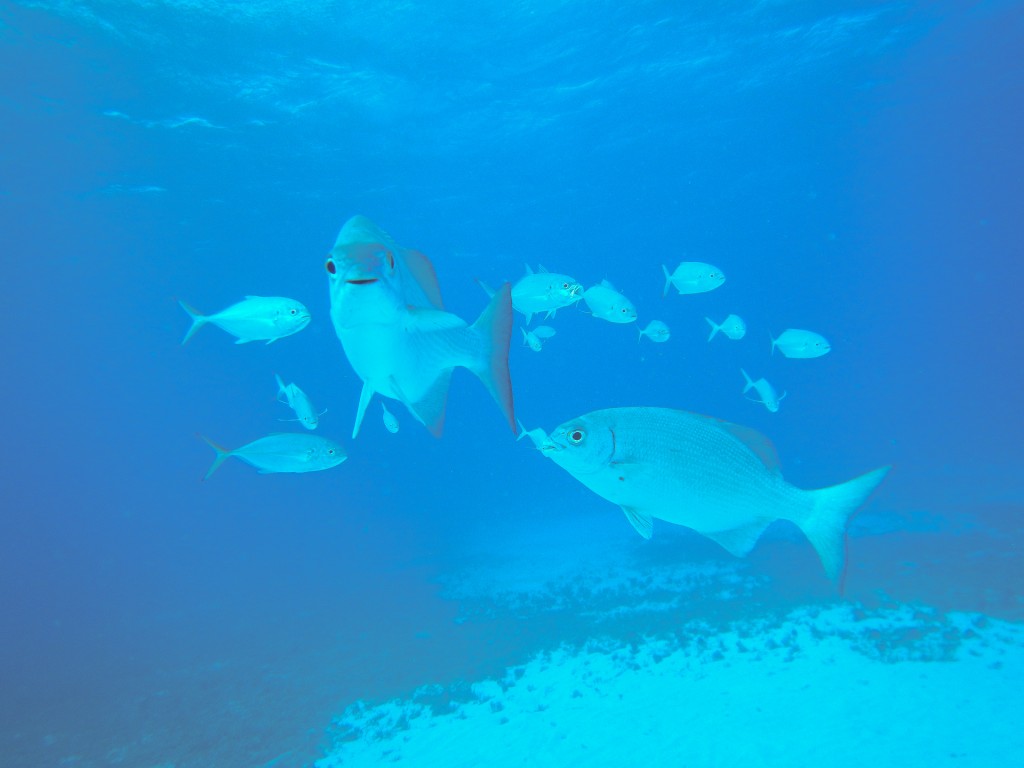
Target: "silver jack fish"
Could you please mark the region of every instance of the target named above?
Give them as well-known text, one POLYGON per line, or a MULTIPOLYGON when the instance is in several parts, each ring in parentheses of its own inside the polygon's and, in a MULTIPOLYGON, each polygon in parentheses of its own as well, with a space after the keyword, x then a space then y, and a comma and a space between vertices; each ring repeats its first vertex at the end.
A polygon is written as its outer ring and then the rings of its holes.
POLYGON ((437 437, 441 434, 451 373, 457 367, 469 368, 482 382, 502 409, 511 430, 516 431, 508 357, 512 328, 511 286, 507 284, 497 291, 476 322, 471 325, 443 308, 440 290, 430 261, 421 253, 401 247, 365 217, 357 216, 345 223, 326 262, 329 284, 332 322, 348 360, 363 383, 352 437, 357 435, 367 407, 375 392, 399 401, 437 437))
MULTIPOLYGON (((558 273, 550 273, 540 264, 536 274, 529 265, 525 265, 526 274, 512 286, 512 303, 515 310, 525 315, 527 326, 531 322, 533 315, 541 312, 545 313, 545 319, 553 317, 558 309, 570 306, 581 300, 583 296, 583 287, 572 277, 558 273)), ((490 297, 495 292, 479 279, 477 282, 490 297)))
POLYGON ((297 421, 309 430, 316 430, 320 418, 326 411, 318 414, 306 393, 296 383, 285 384, 279 375, 275 374, 275 378, 278 386, 278 401, 288 405, 295 413, 297 418, 291 421, 297 421))
POLYGON ((341 446, 334 442, 322 437, 305 433, 281 433, 260 438, 234 450, 229 450, 200 435, 216 452, 217 456, 203 479, 208 479, 228 457, 235 457, 257 468, 261 474, 272 473, 302 473, 329 469, 345 461, 347 456, 341 446))
POLYGON ((237 337, 236 345, 264 339, 268 345, 278 339, 299 332, 307 326, 311 317, 307 308, 291 298, 247 296, 243 300, 213 315, 204 315, 183 301, 178 302, 193 320, 181 344, 188 342, 200 328, 209 323, 219 327, 228 333, 237 337))
POLYGON ((774 448, 767 438, 751 429, 690 412, 654 407, 631 407, 595 411, 560 425, 540 447, 543 453, 598 495, 620 506, 635 529, 645 538, 652 537, 653 517, 690 528, 719 543, 734 556, 746 556, 767 526, 778 518, 794 522, 813 544, 829 578, 837 581, 844 568, 844 538, 847 521, 885 476, 889 467, 880 468, 840 485, 818 490, 802 490, 783 480, 774 448))

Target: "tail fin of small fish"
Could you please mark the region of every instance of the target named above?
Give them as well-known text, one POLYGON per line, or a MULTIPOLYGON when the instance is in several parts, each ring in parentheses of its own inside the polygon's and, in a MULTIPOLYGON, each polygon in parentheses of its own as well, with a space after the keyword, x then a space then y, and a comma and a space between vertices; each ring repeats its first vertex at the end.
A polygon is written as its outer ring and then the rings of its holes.
POLYGON ((470 369, 477 375, 501 408, 513 432, 517 432, 514 411, 513 394, 508 359, 513 323, 513 314, 511 298, 511 284, 505 283, 493 296, 491 301, 471 327, 484 341, 483 354, 470 369))
POLYGON ((722 326, 717 324, 708 317, 705 317, 705 319, 711 327, 711 331, 708 337, 707 341, 710 342, 720 330, 721 330, 722 326))
POLYGON ((224 461, 232 455, 232 451, 219 445, 202 435, 199 435, 207 444, 215 450, 217 454, 213 463, 203 478, 204 481, 208 479, 221 465, 224 461))
POLYGON ((667 296, 672 283, 671 279, 671 275, 665 265, 662 265, 662 269, 665 277, 665 284, 663 290, 663 298, 667 296))
POLYGON ((283 381, 279 375, 275 373, 276 382, 279 388, 278 395, 278 400, 282 394, 286 394, 286 389, 285 385, 283 381))
POLYGON ((771 349, 770 353, 773 357, 777 343, 777 340, 773 335, 771 331, 769 331, 769 337, 771 341, 771 349))
POLYGON ((745 381, 745 386, 743 390, 744 394, 754 387, 754 382, 744 369, 741 368, 741 372, 744 377, 745 381))
POLYGON ((208 317, 204 316, 200 312, 183 301, 179 300, 179 304, 190 317, 192 321, 192 324, 181 342, 182 345, 186 344, 195 334, 199 329, 209 321, 208 317))
POLYGON ((890 470, 890 466, 884 466, 841 484, 807 492, 812 498, 813 507, 807 519, 796 522, 814 547, 830 580, 838 583, 842 577, 845 565, 845 533, 849 517, 861 507, 890 470))
POLYGON ((517 417, 516 422, 518 429, 516 436, 517 441, 523 439, 523 437, 527 436, 527 431, 525 427, 517 417))

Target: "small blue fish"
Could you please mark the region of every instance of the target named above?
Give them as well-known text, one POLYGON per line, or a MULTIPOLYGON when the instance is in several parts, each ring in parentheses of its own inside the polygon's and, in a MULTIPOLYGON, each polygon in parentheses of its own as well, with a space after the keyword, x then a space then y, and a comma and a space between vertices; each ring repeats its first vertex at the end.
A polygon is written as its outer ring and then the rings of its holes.
POLYGON ((517 441, 526 437, 530 438, 536 448, 540 449, 543 444, 547 439, 547 435, 543 430, 539 429, 527 430, 523 424, 517 418, 516 422, 520 430, 517 434, 517 441))
POLYGON ((771 337, 771 350, 773 354, 777 346, 786 358, 809 359, 820 357, 831 351, 830 343, 821 335, 811 331, 796 329, 787 329, 777 338, 771 337))
POLYGON ((329 469, 345 461, 348 457, 340 445, 323 437, 302 433, 279 433, 260 438, 234 450, 227 449, 201 436, 218 454, 203 479, 208 479, 224 461, 233 456, 257 468, 261 474, 272 473, 301 473, 329 469))
POLYGON ((204 315, 183 301, 178 302, 193 321, 181 344, 187 343, 202 326, 211 323, 237 338, 236 345, 256 341, 265 341, 269 344, 278 339, 299 332, 307 326, 311 317, 307 308, 295 300, 282 297, 268 297, 246 296, 244 300, 212 315, 204 315))
POLYGON ((275 378, 278 385, 278 400, 288 405, 298 417, 294 420, 300 422, 306 429, 313 430, 317 428, 319 418, 326 410, 318 414, 305 392, 294 383, 285 384, 279 375, 275 374, 275 378), (285 399, 281 400, 282 394, 285 399))
POLYGON ((655 343, 662 343, 666 342, 670 339, 671 333, 667 324, 659 320, 651 320, 643 330, 638 329, 639 333, 638 341, 645 336, 655 343))
POLYGON ((662 295, 667 297, 670 287, 675 287, 679 294, 694 294, 712 291, 724 284, 726 278, 723 271, 713 265, 701 262, 684 262, 679 264, 674 272, 670 273, 665 265, 662 265, 665 282, 662 295))
POLYGON ((753 380, 744 369, 740 369, 745 381, 745 386, 742 393, 746 394, 750 389, 754 389, 761 399, 758 400, 748 397, 751 401, 760 403, 764 405, 768 411, 774 413, 778 411, 781 400, 785 398, 786 392, 778 396, 774 387, 764 378, 753 380))
POLYGON ((383 413, 382 414, 383 422, 388 432, 393 434, 397 434, 399 430, 399 423, 397 419, 387 408, 383 400, 382 399, 381 404, 383 413))
POLYGON ((712 328, 707 340, 709 342, 716 336, 718 332, 722 332, 724 336, 732 340, 740 340, 745 336, 746 330, 745 322, 738 316, 734 314, 730 314, 720 325, 716 323, 708 317, 704 318, 712 328))
POLYGON ((629 299, 615 289, 609 281, 603 279, 600 284, 591 287, 584 292, 583 298, 593 316, 613 323, 622 324, 635 322, 637 318, 637 312, 635 307, 629 299))

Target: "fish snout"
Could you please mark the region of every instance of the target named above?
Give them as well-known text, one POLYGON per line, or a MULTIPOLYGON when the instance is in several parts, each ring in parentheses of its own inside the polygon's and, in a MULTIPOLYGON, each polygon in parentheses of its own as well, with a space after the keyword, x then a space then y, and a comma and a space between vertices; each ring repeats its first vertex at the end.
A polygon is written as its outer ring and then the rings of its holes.
POLYGON ((538 447, 543 454, 550 454, 561 450, 562 446, 557 443, 550 438, 546 438, 538 447))

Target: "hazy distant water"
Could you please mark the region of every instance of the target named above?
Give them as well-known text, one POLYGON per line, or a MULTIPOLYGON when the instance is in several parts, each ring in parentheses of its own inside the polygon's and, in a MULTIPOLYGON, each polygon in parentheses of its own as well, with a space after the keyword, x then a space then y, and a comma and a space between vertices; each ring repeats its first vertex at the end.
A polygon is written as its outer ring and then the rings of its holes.
MULTIPOLYGON (((444 438, 437 442, 401 411, 399 435, 385 432, 376 404, 358 441, 348 440, 359 390, 329 323, 323 259, 344 219, 361 212, 434 260, 449 309, 472 320, 487 300, 473 280, 517 279, 526 263, 567 271, 588 285, 607 277, 636 303, 641 317, 669 323, 674 338, 661 346, 572 310, 557 313, 558 334, 539 355, 514 342, 511 359, 518 414, 527 427, 548 428, 593 408, 644 403, 697 410, 761 429, 776 442, 787 478, 805 488, 836 482, 884 462, 896 469, 851 539, 850 599, 916 601, 1019 620, 1021 587, 1015 547, 1022 500, 1016 268, 1020 248, 1022 13, 1015 3, 732 3, 682 12, 671 3, 606 9, 582 3, 413 8, 398 4, 19 2, 0 9, 0 229, 4 235, 6 421, 0 524, 0 734, 11 765, 209 765, 260 765, 289 750, 294 765, 317 756, 327 721, 354 699, 397 696, 426 681, 473 679, 595 630, 580 607, 605 599, 565 586, 577 608, 503 598, 572 583, 574 569, 721 562, 761 585, 734 600, 688 603, 685 616, 755 612, 834 598, 806 543, 779 530, 739 564, 707 542, 663 525, 648 547, 610 507, 508 433, 498 410, 471 375, 455 375, 444 438), (327 474, 260 477, 239 463, 199 483, 213 456, 195 432, 233 446, 280 428, 274 372, 299 382, 325 408, 321 431, 346 443, 351 459, 327 474), (239 347, 213 327, 180 348, 188 321, 174 298, 212 312, 249 294, 295 296, 314 313, 309 329, 274 344, 239 347), (719 292, 662 299, 661 266, 689 258, 716 262, 729 278, 719 292), (816 328, 830 337, 834 352, 817 361, 769 357, 768 333, 787 327, 816 328), (790 392, 777 415, 743 399, 741 365, 790 392), (748 339, 707 344, 705 316, 746 318, 748 339)), ((672 615, 618 623, 616 633, 644 632, 672 615)))

